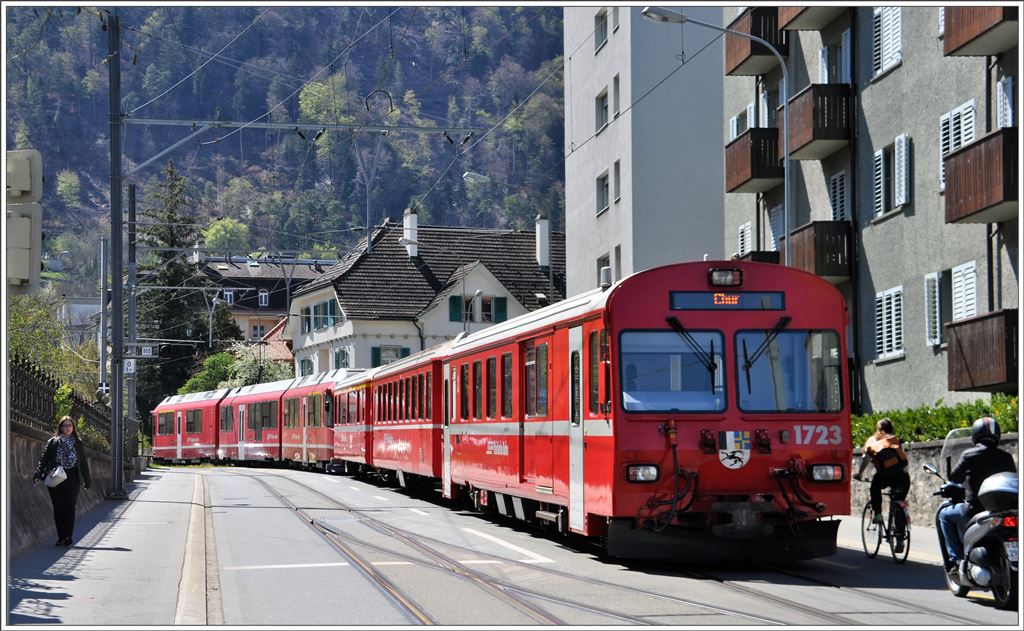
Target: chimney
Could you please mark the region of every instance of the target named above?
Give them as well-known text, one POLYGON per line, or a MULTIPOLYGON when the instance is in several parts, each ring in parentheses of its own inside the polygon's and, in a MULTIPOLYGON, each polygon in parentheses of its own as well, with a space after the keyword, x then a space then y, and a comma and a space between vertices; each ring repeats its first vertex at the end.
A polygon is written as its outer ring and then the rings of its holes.
POLYGON ((535 224, 536 259, 539 267, 544 270, 548 269, 550 265, 550 221, 544 213, 536 215, 535 224))
POLYGON ((418 215, 415 208, 408 208, 403 215, 403 237, 412 242, 405 245, 407 252, 410 257, 418 257, 418 229, 418 215))

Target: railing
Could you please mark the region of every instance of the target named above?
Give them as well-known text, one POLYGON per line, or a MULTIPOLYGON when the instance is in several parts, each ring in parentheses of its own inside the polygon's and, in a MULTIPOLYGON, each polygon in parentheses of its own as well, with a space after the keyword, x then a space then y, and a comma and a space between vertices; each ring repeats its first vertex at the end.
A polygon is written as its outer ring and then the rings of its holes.
MULTIPOLYGON (((778 61, 772 52, 762 44, 745 37, 726 33, 725 45, 725 75, 757 75, 765 73, 777 65, 778 61)), ((776 48, 784 58, 788 53, 788 34, 778 28, 778 9, 774 7, 757 7, 746 11, 729 25, 729 29, 749 34, 764 40, 776 48)))
MULTIPOLYGON (((28 360, 18 356, 11 356, 9 363, 9 406, 11 419, 24 425, 50 433, 54 431, 57 421, 57 408, 54 398, 61 383, 51 375, 28 360)), ((100 432, 109 443, 110 437, 110 410, 105 406, 90 403, 76 393, 72 393, 70 416, 75 419, 83 418, 86 424, 100 432)))
POLYGON ((958 391, 1015 392, 1018 385, 1018 309, 1006 309, 946 324, 948 389, 958 391))
MULTIPOLYGON (((850 276, 850 223, 843 221, 817 221, 805 225, 793 231, 790 237, 793 248, 790 257, 790 266, 821 276, 833 283, 839 283, 848 280, 850 276)), ((784 237, 780 243, 780 251, 784 254, 786 245, 784 237)))
POLYGON ((943 40, 944 54, 948 56, 977 56, 994 55, 1008 50, 1017 45, 1018 35, 1018 7, 1002 6, 960 6, 945 8, 943 40))
MULTIPOLYGON (((851 90, 849 84, 810 84, 788 102, 790 131, 790 158, 800 160, 819 160, 848 144, 851 136, 852 106, 851 90)), ((781 105, 778 110, 778 119, 783 120, 781 105)), ((779 158, 783 158, 783 151, 780 145, 779 158)))
POLYGON ((959 149, 945 158, 946 187, 945 192, 945 223, 996 223, 1016 218, 1018 214, 1018 127, 1000 129, 959 149))
POLYGON ((727 192, 760 192, 773 188, 784 181, 784 169, 778 157, 779 133, 778 128, 753 128, 746 131, 728 144, 725 149, 726 183, 727 192))
POLYGON ((848 7, 838 5, 820 5, 818 6, 792 6, 778 7, 779 28, 786 30, 820 30, 834 20, 841 13, 846 11, 848 7))

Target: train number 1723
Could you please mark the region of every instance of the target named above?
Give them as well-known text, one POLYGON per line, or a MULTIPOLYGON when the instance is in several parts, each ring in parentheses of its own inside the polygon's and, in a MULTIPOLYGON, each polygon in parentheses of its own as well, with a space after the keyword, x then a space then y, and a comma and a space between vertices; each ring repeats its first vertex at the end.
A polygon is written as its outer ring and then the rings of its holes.
POLYGON ((836 445, 840 444, 842 436, 840 426, 836 425, 824 426, 826 425, 794 425, 795 441, 797 445, 808 445, 812 444, 821 445, 836 445))

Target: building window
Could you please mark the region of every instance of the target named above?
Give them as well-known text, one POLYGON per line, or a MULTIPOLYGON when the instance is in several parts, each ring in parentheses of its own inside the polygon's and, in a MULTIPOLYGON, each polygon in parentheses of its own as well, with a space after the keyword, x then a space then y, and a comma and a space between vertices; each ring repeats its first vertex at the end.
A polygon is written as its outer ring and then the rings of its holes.
POLYGON ((760 95, 759 105, 760 109, 759 114, 759 127, 764 128, 777 128, 777 112, 776 108, 779 100, 778 89, 772 90, 763 90, 760 95))
POLYGON ((620 160, 615 160, 613 168, 613 181, 614 201, 619 202, 621 198, 621 171, 620 160))
POLYGON ((233 305, 235 300, 234 291, 233 289, 224 289, 223 291, 224 299, 225 303, 229 305, 233 305))
POLYGON ((377 367, 391 363, 410 354, 410 350, 408 347, 392 346, 376 346, 371 348, 371 367, 377 367))
POLYGON ((615 117, 618 117, 620 113, 620 78, 618 74, 616 74, 613 79, 613 113, 615 117))
POLYGON ((999 128, 1013 127, 1015 119, 1013 108, 1013 95, 1014 85, 1012 76, 1006 76, 999 81, 997 85, 997 122, 999 128))
POLYGON ((901 60, 901 7, 875 7, 873 17, 872 62, 874 75, 877 76, 898 64, 901 60))
POLYGON ((251 327, 251 338, 257 340, 262 339, 266 332, 265 329, 265 325, 261 324, 253 324, 251 327))
POLYGON ((733 117, 729 120, 729 127, 730 141, 734 140, 754 126, 754 103, 750 102, 743 112, 733 117))
POLYGON ((784 237, 784 205, 779 205, 769 209, 768 213, 770 234, 770 241, 769 246, 771 251, 780 251, 781 242, 784 237))
POLYGON ((944 343, 944 324, 977 316, 977 284, 976 261, 971 261, 961 265, 925 276, 925 304, 926 344, 937 345, 944 343))
POLYGON ((258 305, 261 307, 265 307, 269 306, 269 291, 266 289, 260 289, 258 296, 258 305))
POLYGON ((606 44, 608 36, 608 15, 606 9, 602 9, 594 16, 594 33, 595 53, 601 49, 606 44))
POLYGON ((601 270, 606 267, 610 269, 610 258, 608 254, 605 254, 597 259, 596 263, 597 277, 597 283, 599 287, 601 280, 601 270))
POLYGON ((612 29, 614 33, 619 27, 619 8, 620 7, 616 6, 612 8, 612 29))
POLYGON ((337 313, 338 309, 336 300, 332 298, 323 303, 324 319, 324 326, 327 327, 333 326, 337 320, 337 313))
POLYGON ((903 321, 902 302, 903 288, 899 286, 876 294, 875 305, 875 350, 877 359, 883 359, 902 356, 904 352, 903 341, 903 321))
POLYGON ((300 312, 301 328, 301 333, 305 334, 310 332, 311 328, 311 322, 310 307, 303 307, 300 312))
POLYGON ((848 202, 848 197, 845 171, 841 171, 830 177, 829 194, 833 221, 849 221, 848 202))
POLYGON ((303 358, 300 362, 300 376, 304 376, 313 374, 313 363, 311 358, 303 358))
POLYGON ((608 210, 609 206, 609 198, 610 194, 609 185, 609 178, 607 172, 604 173, 596 179, 596 214, 600 214, 608 210))
POLYGON ((599 133, 608 123, 609 106, 607 88, 595 98, 595 131, 599 133))
POLYGON ((752 246, 751 242, 752 228, 752 222, 747 222, 738 226, 737 256, 742 257, 750 252, 752 246))
POLYGON ((819 49, 819 83, 851 83, 852 75, 851 71, 850 32, 848 28, 841 34, 840 43, 819 49))
POLYGON ((334 350, 334 368, 346 368, 350 367, 349 358, 349 351, 346 349, 340 348, 334 350))
POLYGON ((940 134, 940 189, 945 190, 945 179, 944 160, 949 154, 974 141, 975 131, 975 101, 972 99, 955 109, 940 116, 939 130, 940 134))
POLYGON ((875 151, 873 165, 874 190, 873 203, 874 216, 879 217, 908 203, 910 195, 910 185, 909 181, 910 167, 909 161, 910 141, 906 134, 902 134, 896 138, 894 143, 875 151))

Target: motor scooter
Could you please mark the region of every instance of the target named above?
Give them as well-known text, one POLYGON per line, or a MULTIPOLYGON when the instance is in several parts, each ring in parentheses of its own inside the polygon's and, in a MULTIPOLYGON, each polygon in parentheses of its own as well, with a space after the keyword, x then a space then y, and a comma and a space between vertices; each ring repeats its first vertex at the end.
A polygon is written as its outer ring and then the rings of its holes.
MULTIPOLYGON (((1016 608, 1018 601, 1018 476, 1014 473, 999 473, 986 478, 979 489, 978 498, 983 510, 969 518, 963 537, 965 562, 954 563, 949 558, 938 517, 939 512, 947 506, 963 502, 965 493, 961 485, 946 481, 933 464, 924 464, 923 470, 943 481, 939 491, 932 494, 945 498, 935 515, 935 524, 938 534, 940 550, 943 558, 947 586, 956 597, 964 597, 973 589, 991 591, 998 609, 1016 608)), ((947 433, 940 456, 940 463, 944 463, 947 478, 952 468, 952 451, 958 447, 964 447, 964 441, 956 439, 968 438, 966 447, 970 447, 970 428, 957 428, 947 433)))

